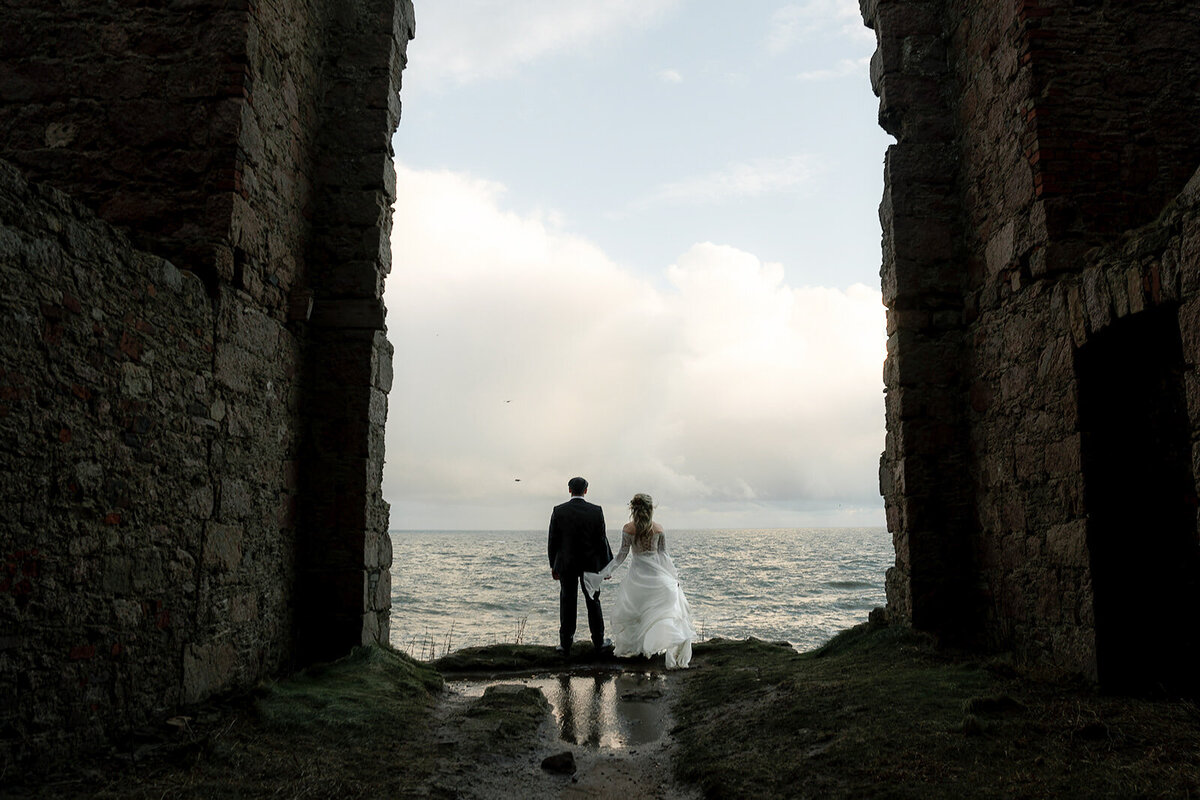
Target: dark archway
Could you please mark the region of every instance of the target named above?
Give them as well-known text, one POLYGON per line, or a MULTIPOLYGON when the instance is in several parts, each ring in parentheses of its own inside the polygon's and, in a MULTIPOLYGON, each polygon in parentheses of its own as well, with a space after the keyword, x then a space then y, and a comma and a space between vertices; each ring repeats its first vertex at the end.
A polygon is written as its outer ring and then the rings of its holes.
POLYGON ((1103 688, 1110 691, 1193 693, 1197 684, 1194 669, 1198 646, 1193 605, 1199 576, 1196 536, 1196 501, 1191 472, 1190 440, 1183 377, 1184 367, 1176 309, 1161 308, 1118 320, 1111 327, 1094 335, 1076 354, 1084 473, 1089 514, 1088 543, 1093 582, 1098 676, 1103 688))

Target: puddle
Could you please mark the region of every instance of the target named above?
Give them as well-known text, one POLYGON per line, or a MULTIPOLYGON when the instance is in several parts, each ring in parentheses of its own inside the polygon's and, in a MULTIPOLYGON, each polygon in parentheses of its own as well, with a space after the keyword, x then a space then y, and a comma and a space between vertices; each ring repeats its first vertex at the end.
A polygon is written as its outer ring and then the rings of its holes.
POLYGON ((487 687, 500 683, 518 683, 540 689, 551 704, 561 739, 572 744, 614 749, 625 749, 655 742, 664 737, 666 724, 665 679, 661 674, 634 672, 593 671, 589 672, 483 681, 451 681, 450 686, 459 693, 471 697, 481 696, 487 687))

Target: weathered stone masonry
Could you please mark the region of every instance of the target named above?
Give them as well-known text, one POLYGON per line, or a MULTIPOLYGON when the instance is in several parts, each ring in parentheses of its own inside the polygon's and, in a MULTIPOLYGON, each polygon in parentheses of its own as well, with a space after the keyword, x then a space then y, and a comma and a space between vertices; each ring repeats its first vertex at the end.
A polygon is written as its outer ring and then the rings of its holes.
POLYGON ((862 0, 863 17, 878 35, 871 80, 880 99, 880 124, 897 138, 885 161, 883 286, 888 313, 887 440, 880 477, 898 558, 887 579, 890 613, 921 628, 986 647, 1013 650, 1024 663, 1082 672, 1115 687, 1149 688, 1193 683, 1197 630, 1188 612, 1197 584, 1196 479, 1200 472, 1200 387, 1195 366, 1200 360, 1200 79, 1200 6, 1181 0, 1129 3, 1070 0, 862 0))
POLYGON ((390 550, 379 487, 391 362, 381 299, 395 186, 389 140, 399 118, 398 88, 414 17, 408 0, 174 0, 164 3, 8 4, 0 36, 0 253, 0 677, 0 760, 51 751, 57 742, 95 741, 130 730, 169 709, 358 644, 387 638, 390 550))

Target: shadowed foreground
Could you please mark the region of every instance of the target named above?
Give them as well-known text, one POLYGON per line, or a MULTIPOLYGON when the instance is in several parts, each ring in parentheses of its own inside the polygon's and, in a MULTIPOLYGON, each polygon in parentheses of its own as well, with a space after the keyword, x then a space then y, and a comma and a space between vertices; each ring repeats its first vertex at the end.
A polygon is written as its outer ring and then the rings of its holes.
MULTIPOLYGON (((1002 661, 979 661, 939 651, 925 638, 903 630, 859 626, 812 653, 798 654, 784 644, 716 640, 697 646, 693 670, 669 673, 668 692, 676 725, 670 750, 678 790, 716 798, 830 797, 961 798, 1040 797, 1177 797, 1200 793, 1200 715, 1192 703, 1101 697, 1084 684, 1022 680, 1002 661)), ((548 706, 537 691, 489 692, 447 717, 440 673, 391 650, 372 648, 288 680, 263 686, 252 695, 195 710, 155 731, 139 731, 111 753, 73 760, 38 779, 8 767, 0 778, 14 797, 423 797, 528 796, 519 779, 484 788, 468 783, 482 760, 485 773, 538 776, 538 796, 575 796, 581 790, 567 776, 543 778, 535 765, 555 750, 548 706)), ((501 645, 456 653, 436 663, 440 671, 508 680, 516 674, 553 674, 569 667, 547 647, 501 645)), ((628 795, 630 786, 614 775, 612 789, 628 795)), ((658 669, 660 661, 631 663, 636 670, 658 669)))
POLYGON ((684 677, 676 706, 677 778, 696 783, 712 798, 833 797, 948 798, 1076 797, 1186 797, 1200 792, 1200 716, 1194 703, 1102 697, 1083 684, 1021 680, 1004 661, 982 662, 937 651, 927 638, 895 628, 872 630, 865 625, 844 632, 816 652, 797 654, 789 647, 753 641, 708 643, 701 651, 703 667, 684 677))
POLYGON ((197 798, 264 797, 301 798, 405 796, 405 786, 423 781, 432 770, 435 748, 425 737, 429 717, 444 683, 436 671, 393 650, 363 647, 333 664, 317 666, 284 681, 263 684, 251 694, 200 707, 166 721, 159 729, 134 731, 109 752, 76 759, 62 753, 62 763, 36 765, 40 778, 8 768, 0 783, 14 797, 197 798))

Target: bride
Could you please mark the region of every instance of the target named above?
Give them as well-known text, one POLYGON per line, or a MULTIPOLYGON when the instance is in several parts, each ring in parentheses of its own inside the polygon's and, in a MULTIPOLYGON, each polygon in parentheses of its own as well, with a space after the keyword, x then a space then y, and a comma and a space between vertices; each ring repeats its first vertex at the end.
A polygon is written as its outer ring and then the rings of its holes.
POLYGON ((639 493, 630 501, 631 521, 623 527, 621 548, 616 557, 597 575, 607 579, 624 561, 631 550, 633 554, 629 571, 619 585, 610 618, 614 656, 654 655, 664 652, 667 669, 686 668, 690 662, 695 631, 692 625, 689 604, 678 583, 678 573, 666 549, 662 526, 653 521, 653 502, 650 495, 639 493))

